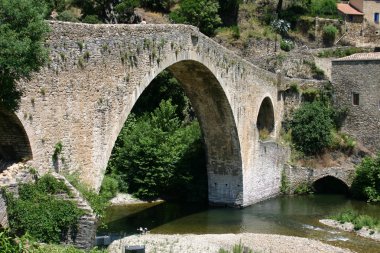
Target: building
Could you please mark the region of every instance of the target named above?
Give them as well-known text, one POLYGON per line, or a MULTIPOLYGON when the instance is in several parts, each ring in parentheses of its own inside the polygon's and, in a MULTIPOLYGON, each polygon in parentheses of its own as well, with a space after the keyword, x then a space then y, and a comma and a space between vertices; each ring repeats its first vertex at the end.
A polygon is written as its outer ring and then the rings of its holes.
POLYGON ((337 6, 339 13, 343 16, 344 21, 352 23, 363 23, 363 29, 369 26, 373 27, 376 34, 380 34, 380 1, 376 0, 349 0, 348 2, 342 3, 338 3, 337 6))
POLYGON ((380 53, 359 53, 332 61, 332 81, 335 88, 335 104, 340 108, 348 108, 348 115, 344 122, 342 130, 353 136, 362 143, 370 150, 374 152, 380 151, 380 61, 380 53))

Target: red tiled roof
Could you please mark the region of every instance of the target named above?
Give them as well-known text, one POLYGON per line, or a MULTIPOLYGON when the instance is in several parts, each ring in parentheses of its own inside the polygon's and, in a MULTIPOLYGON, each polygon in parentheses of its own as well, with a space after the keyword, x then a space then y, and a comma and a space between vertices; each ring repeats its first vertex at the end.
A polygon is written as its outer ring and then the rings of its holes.
POLYGON ((371 53, 358 53, 345 57, 334 60, 335 61, 355 61, 372 60, 380 60, 380 52, 373 52, 371 53))
POLYGON ((354 8, 350 5, 348 4, 338 3, 337 5, 337 9, 341 12, 348 15, 365 15, 361 12, 360 12, 354 8))

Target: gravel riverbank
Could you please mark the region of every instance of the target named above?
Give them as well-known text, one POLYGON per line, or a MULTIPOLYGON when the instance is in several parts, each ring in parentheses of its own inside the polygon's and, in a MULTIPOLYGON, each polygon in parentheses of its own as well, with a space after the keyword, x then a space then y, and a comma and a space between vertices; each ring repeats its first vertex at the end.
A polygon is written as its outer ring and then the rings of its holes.
POLYGON ((124 193, 118 193, 115 197, 110 200, 110 204, 113 206, 120 206, 134 204, 156 203, 160 203, 164 201, 160 199, 158 199, 153 201, 149 201, 151 202, 141 200, 134 197, 130 194, 124 193))
POLYGON ((164 253, 168 252, 175 253, 217 253, 220 248, 231 250, 232 246, 240 242, 256 252, 265 253, 292 253, 296 252, 309 253, 347 253, 353 251, 332 246, 316 240, 298 237, 277 235, 265 234, 242 233, 240 234, 215 234, 195 235, 191 234, 181 235, 169 235, 155 234, 137 235, 129 236, 113 242, 109 247, 110 253, 121 253, 124 246, 129 245, 145 245, 146 253, 164 253))

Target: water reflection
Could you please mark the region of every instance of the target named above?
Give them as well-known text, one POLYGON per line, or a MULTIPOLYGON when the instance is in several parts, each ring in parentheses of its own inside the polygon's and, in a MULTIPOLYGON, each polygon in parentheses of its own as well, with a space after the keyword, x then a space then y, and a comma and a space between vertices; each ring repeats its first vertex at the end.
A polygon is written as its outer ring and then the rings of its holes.
POLYGON ((351 233, 339 231, 320 224, 318 220, 337 213, 346 209, 351 208, 363 213, 380 218, 380 206, 347 199, 341 195, 312 195, 306 196, 280 197, 268 200, 243 209, 215 208, 194 204, 183 204, 163 203, 133 214, 122 217, 126 210, 122 208, 112 208, 112 216, 119 219, 108 218, 108 229, 99 231, 105 233, 125 233, 129 234, 136 233, 136 227, 146 227, 153 233, 176 234, 193 233, 197 234, 212 233, 239 233, 243 232, 262 233, 269 233, 304 237, 316 239, 338 246, 352 249, 358 252, 374 253, 380 251, 380 243, 367 239, 359 237, 351 233))

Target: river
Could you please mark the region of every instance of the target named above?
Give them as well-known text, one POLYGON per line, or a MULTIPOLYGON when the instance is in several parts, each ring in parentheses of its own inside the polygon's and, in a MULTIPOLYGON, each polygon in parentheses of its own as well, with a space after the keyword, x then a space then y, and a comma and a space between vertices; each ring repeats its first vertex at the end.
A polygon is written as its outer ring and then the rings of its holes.
POLYGON ((316 239, 335 246, 352 249, 357 252, 374 253, 380 252, 380 243, 373 240, 357 236, 353 233, 345 232, 320 224, 318 220, 348 209, 353 209, 361 213, 380 218, 380 205, 371 204, 349 199, 342 195, 309 195, 305 196, 283 196, 264 201, 243 209, 221 208, 213 208, 206 205, 176 203, 144 204, 116 207, 110 207, 104 220, 108 228, 99 228, 98 234, 124 235, 135 234, 138 227, 147 227, 151 233, 168 234, 183 234, 192 233, 196 234, 221 233, 240 233, 245 232, 290 235, 316 239))

